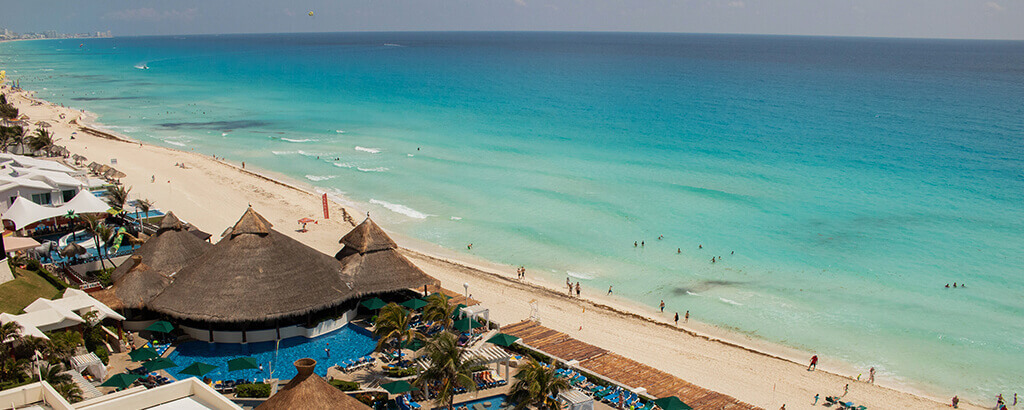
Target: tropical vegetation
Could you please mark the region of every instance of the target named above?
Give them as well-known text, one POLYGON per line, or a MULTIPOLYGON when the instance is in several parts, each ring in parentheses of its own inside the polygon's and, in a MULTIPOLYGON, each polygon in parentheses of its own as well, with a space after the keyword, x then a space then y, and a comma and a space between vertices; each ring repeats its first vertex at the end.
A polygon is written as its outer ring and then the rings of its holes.
POLYGON ((72 380, 70 375, 66 373, 63 363, 70 357, 76 347, 82 344, 82 338, 77 333, 70 331, 50 333, 50 340, 22 335, 20 326, 15 322, 0 324, 0 390, 30 383, 39 378, 53 386, 64 398, 73 403, 82 400, 82 391, 72 380))
POLYGON ((567 378, 556 377, 555 367, 553 362, 546 366, 531 358, 527 362, 519 367, 519 372, 513 377, 517 380, 510 386, 509 397, 511 402, 515 404, 516 409, 521 409, 530 406, 540 409, 558 409, 559 405, 556 399, 559 393, 570 388, 567 378))
POLYGON ((457 307, 450 304, 447 297, 440 293, 436 293, 429 296, 424 300, 428 303, 423 309, 422 317, 424 321, 430 322, 432 327, 439 327, 443 329, 451 329, 454 321, 453 317, 457 307))
POLYGON ((425 337, 412 327, 412 312, 409 311, 395 303, 391 303, 381 308, 375 324, 374 332, 378 339, 377 351, 381 351, 392 343, 396 343, 395 346, 403 346, 405 341, 410 341, 416 339, 422 339, 425 337))
POLYGON ((48 157, 54 147, 55 140, 51 132, 43 128, 38 128, 29 139, 28 143, 33 152, 44 151, 48 157))
POLYGON ((424 348, 424 356, 429 359, 430 365, 414 380, 413 385, 423 390, 429 390, 435 394, 435 403, 450 410, 454 407, 454 398, 458 389, 463 388, 473 392, 476 388, 476 384, 472 376, 473 369, 479 366, 479 361, 466 350, 458 345, 456 336, 450 332, 442 331, 435 336, 424 348))

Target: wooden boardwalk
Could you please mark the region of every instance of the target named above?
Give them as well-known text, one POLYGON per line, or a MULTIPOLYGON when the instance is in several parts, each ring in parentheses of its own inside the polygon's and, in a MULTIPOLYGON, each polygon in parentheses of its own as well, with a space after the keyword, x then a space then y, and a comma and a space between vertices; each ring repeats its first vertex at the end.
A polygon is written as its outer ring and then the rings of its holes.
POLYGON ((640 387, 646 388, 649 394, 656 397, 676 396, 696 409, 757 409, 757 407, 742 402, 730 396, 704 389, 664 372, 601 348, 584 343, 564 333, 553 330, 531 321, 524 321, 501 328, 502 332, 522 338, 524 343, 547 354, 563 360, 577 360, 582 368, 633 388, 640 387))
POLYGON ((449 303, 454 305, 461 304, 468 306, 473 306, 479 304, 480 302, 472 298, 468 298, 463 294, 434 285, 428 285, 426 290, 430 293, 440 292, 450 297, 449 303))

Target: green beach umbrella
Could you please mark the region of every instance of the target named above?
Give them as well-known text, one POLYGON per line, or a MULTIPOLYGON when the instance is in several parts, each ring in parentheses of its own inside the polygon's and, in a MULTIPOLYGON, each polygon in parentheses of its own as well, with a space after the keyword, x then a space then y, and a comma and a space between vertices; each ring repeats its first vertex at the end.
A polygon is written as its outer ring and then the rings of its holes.
POLYGON ((683 402, 677 397, 673 396, 662 398, 654 400, 653 403, 663 410, 692 410, 692 407, 688 405, 683 402))
POLYGON ((159 357, 156 351, 148 347, 143 347, 129 352, 129 356, 133 362, 143 361, 159 357))
POLYGON ((154 332, 165 333, 169 333, 173 331, 174 327, 172 324, 166 321, 158 321, 149 326, 145 330, 154 332))
POLYGON ((159 358, 147 362, 143 364, 144 367, 150 372, 151 372, 177 366, 173 361, 167 358, 159 358))
POLYGON ((217 367, 213 365, 208 364, 201 362, 193 362, 192 364, 179 371, 179 373, 197 376, 201 377, 212 371, 217 369, 217 367))
POLYGON ((135 381, 142 377, 139 375, 123 373, 119 373, 111 377, 100 386, 115 387, 119 389, 123 389, 128 387, 135 381))
POLYGON ((472 329, 483 327, 484 325, 475 320, 471 318, 467 317, 468 318, 461 319, 454 322, 455 329, 466 332, 472 329))
POLYGON ((385 302, 379 298, 375 297, 375 298, 363 301, 361 304, 364 307, 371 310, 376 310, 386 306, 385 302))
POLYGON ((509 347, 521 338, 510 335, 502 333, 499 333, 487 340, 487 342, 495 344, 500 346, 509 347))
POLYGON ((422 299, 414 298, 402 303, 401 305, 411 310, 417 310, 422 308, 428 305, 428 303, 422 299))
POLYGON ((252 357, 242 357, 234 359, 228 361, 228 371, 234 371, 250 369, 257 369, 259 366, 256 359, 252 357))
POLYGON ((407 381, 403 380, 398 380, 400 381, 396 381, 380 385, 380 387, 392 394, 399 394, 412 391, 419 390, 414 387, 407 381))

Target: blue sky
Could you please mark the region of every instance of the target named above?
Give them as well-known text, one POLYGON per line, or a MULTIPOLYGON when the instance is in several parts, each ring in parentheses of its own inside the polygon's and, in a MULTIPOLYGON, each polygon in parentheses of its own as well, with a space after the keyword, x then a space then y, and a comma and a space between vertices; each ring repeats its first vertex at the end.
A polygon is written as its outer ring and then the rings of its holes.
POLYGON ((65 32, 112 31, 116 35, 204 34, 226 33, 455 30, 628 31, 911 37, 1013 39, 1024 40, 1024 0, 299 0, 295 1, 273 0, 162 0, 4 0, 0 12, 0 26, 19 32, 54 30, 65 32))

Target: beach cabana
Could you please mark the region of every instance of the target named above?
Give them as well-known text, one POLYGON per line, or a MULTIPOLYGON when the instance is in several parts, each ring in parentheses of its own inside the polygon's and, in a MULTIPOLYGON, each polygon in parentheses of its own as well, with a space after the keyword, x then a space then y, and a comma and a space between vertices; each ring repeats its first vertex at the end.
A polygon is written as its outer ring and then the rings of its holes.
POLYGON ((369 406, 350 396, 330 384, 314 372, 316 360, 305 358, 293 362, 299 374, 277 393, 258 406, 256 410, 308 409, 370 410, 369 406))

